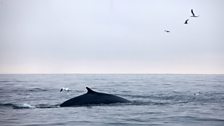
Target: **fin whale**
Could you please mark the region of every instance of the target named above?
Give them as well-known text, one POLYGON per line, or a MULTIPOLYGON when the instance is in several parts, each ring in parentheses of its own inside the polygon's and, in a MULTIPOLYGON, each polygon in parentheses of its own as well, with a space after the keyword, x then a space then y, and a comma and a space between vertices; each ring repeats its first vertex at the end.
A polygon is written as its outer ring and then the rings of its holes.
POLYGON ((126 99, 110 94, 97 92, 87 87, 86 86, 87 91, 88 92, 84 94, 70 99, 66 101, 61 104, 60 103, 60 107, 64 107, 77 106, 94 105, 100 104, 104 104, 121 103, 129 103, 130 101, 126 99))

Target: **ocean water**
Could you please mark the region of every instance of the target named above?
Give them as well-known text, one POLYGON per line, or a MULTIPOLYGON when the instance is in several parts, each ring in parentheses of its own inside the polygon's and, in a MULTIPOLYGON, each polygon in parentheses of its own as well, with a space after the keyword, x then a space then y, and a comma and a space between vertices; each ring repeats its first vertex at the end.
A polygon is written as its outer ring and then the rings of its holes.
POLYGON ((111 126, 115 125, 130 126, 142 125, 143 126, 213 126, 224 126, 224 75, 185 75, 163 74, 110 74, 103 75, 99 74, 88 75, 82 74, 59 74, 55 75, 51 74, 9 75, 0 75, 0 125, 3 126, 85 126, 111 126), (65 107, 59 107, 59 104, 73 97, 86 93, 86 85, 96 91, 117 95, 133 102, 124 104, 101 105, 93 106, 65 107), (67 91, 60 92, 61 87, 69 88, 72 91, 66 92, 67 91))

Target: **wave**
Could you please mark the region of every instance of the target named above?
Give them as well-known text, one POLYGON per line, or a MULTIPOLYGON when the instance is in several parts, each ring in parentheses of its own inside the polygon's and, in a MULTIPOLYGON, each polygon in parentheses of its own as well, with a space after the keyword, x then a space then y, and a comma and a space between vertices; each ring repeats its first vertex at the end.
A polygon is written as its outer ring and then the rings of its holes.
POLYGON ((224 103, 224 97, 223 99, 224 93, 203 93, 205 94, 198 92, 200 93, 190 94, 166 94, 142 95, 123 95, 123 96, 128 98, 128 96, 130 100, 131 99, 140 100, 148 102, 153 101, 158 101, 163 103, 161 104, 166 103, 174 104, 181 103, 193 103, 191 102, 200 103, 220 103, 220 102, 224 103))
MULTIPOLYGON (((26 103, 19 104, 15 103, 0 103, 0 108, 3 107, 11 108, 16 109, 28 109, 43 108, 59 108, 60 106, 60 104, 53 104, 55 105, 49 104, 41 104, 33 105, 26 103)), ((166 105, 170 103, 166 102, 153 102, 151 101, 147 102, 137 101, 133 101, 130 103, 120 103, 108 104, 104 104, 88 105, 82 107, 84 107, 89 106, 87 107, 94 106, 116 106, 131 105, 137 106, 141 105, 139 106, 146 105, 166 105)), ((80 107, 82 106, 78 106, 76 107, 80 107)))
POLYGON ((129 105, 134 105, 138 106, 147 105, 158 105, 156 106, 160 105, 158 106, 163 105, 167 105, 172 103, 167 102, 163 102, 157 101, 159 102, 155 101, 140 101, 134 100, 136 101, 132 101, 129 105))
POLYGON ((13 92, 38 92, 49 91, 49 90, 41 88, 28 88, 30 89, 23 88, 20 88, 11 90, 13 92))
POLYGON ((169 118, 181 120, 185 120, 183 121, 190 120, 200 121, 207 122, 211 121, 220 122, 224 122, 224 119, 222 118, 215 118, 205 117, 201 117, 186 115, 188 116, 172 116, 167 118, 169 118))
POLYGON ((13 81, 1 80, 0 79, 0 83, 6 83, 11 82, 13 81))
POLYGON ((56 105, 44 104, 33 105, 26 103, 21 104, 9 103, 0 103, 0 107, 6 107, 16 109, 27 109, 42 108, 56 108, 60 106, 57 104, 56 105))
POLYGON ((25 91, 33 92, 37 92, 48 91, 47 89, 37 88, 31 88, 33 89, 29 89, 25 91))
POLYGON ((8 107, 16 109, 25 109, 34 108, 36 107, 31 105, 26 103, 22 104, 6 103, 0 103, 0 107, 8 107))
MULTIPOLYGON (((113 104, 109 105, 110 106, 129 105, 135 105, 139 106, 144 105, 156 105, 160 106, 167 105, 171 105, 187 103, 194 103, 198 104, 211 103, 224 103, 223 93, 216 93, 218 94, 212 93, 214 94, 210 94, 210 96, 207 94, 192 95, 182 94, 178 94, 166 95, 162 94, 152 95, 121 95, 126 97, 128 97, 126 98, 133 102, 129 103, 121 104, 113 104)), ((24 109, 43 108, 55 108, 59 107, 59 104, 54 105, 50 104, 38 104, 34 105, 26 103, 21 104, 13 103, 0 103, 0 107, 10 107, 14 109, 24 109)), ((37 88, 33 88, 29 91, 45 91, 45 89, 37 88)), ((102 105, 90 105, 93 106, 108 106, 108 105, 104 104, 102 105)))

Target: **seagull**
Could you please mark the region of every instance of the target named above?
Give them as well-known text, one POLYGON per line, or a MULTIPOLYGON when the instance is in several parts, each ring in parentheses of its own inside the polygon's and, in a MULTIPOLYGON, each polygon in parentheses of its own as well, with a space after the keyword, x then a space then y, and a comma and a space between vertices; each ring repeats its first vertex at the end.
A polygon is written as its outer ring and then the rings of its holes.
POLYGON ((186 20, 185 20, 184 24, 188 24, 189 19, 188 19, 186 20))
POLYGON ((188 24, 189 19, 188 19, 186 20, 185 20, 184 24, 188 24))
POLYGON ((171 31, 167 30, 163 30, 168 33, 171 31))
POLYGON ((196 16, 193 11, 193 9, 191 9, 192 16, 190 17, 200 17, 198 15, 196 16))

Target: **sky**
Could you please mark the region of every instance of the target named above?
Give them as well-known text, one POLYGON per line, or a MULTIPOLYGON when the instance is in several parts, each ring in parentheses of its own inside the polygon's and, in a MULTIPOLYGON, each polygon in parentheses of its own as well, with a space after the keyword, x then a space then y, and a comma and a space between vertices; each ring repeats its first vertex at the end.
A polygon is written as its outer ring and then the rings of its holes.
POLYGON ((0 0, 0 73, 5 74, 50 73, 122 73, 175 74, 224 74, 224 23, 224 0, 116 0, 0 0), (196 18, 191 17, 190 9, 194 9, 195 14, 200 16, 196 18), (185 19, 189 19, 188 24, 184 24, 185 19), (168 29, 170 33, 163 32, 168 29))

